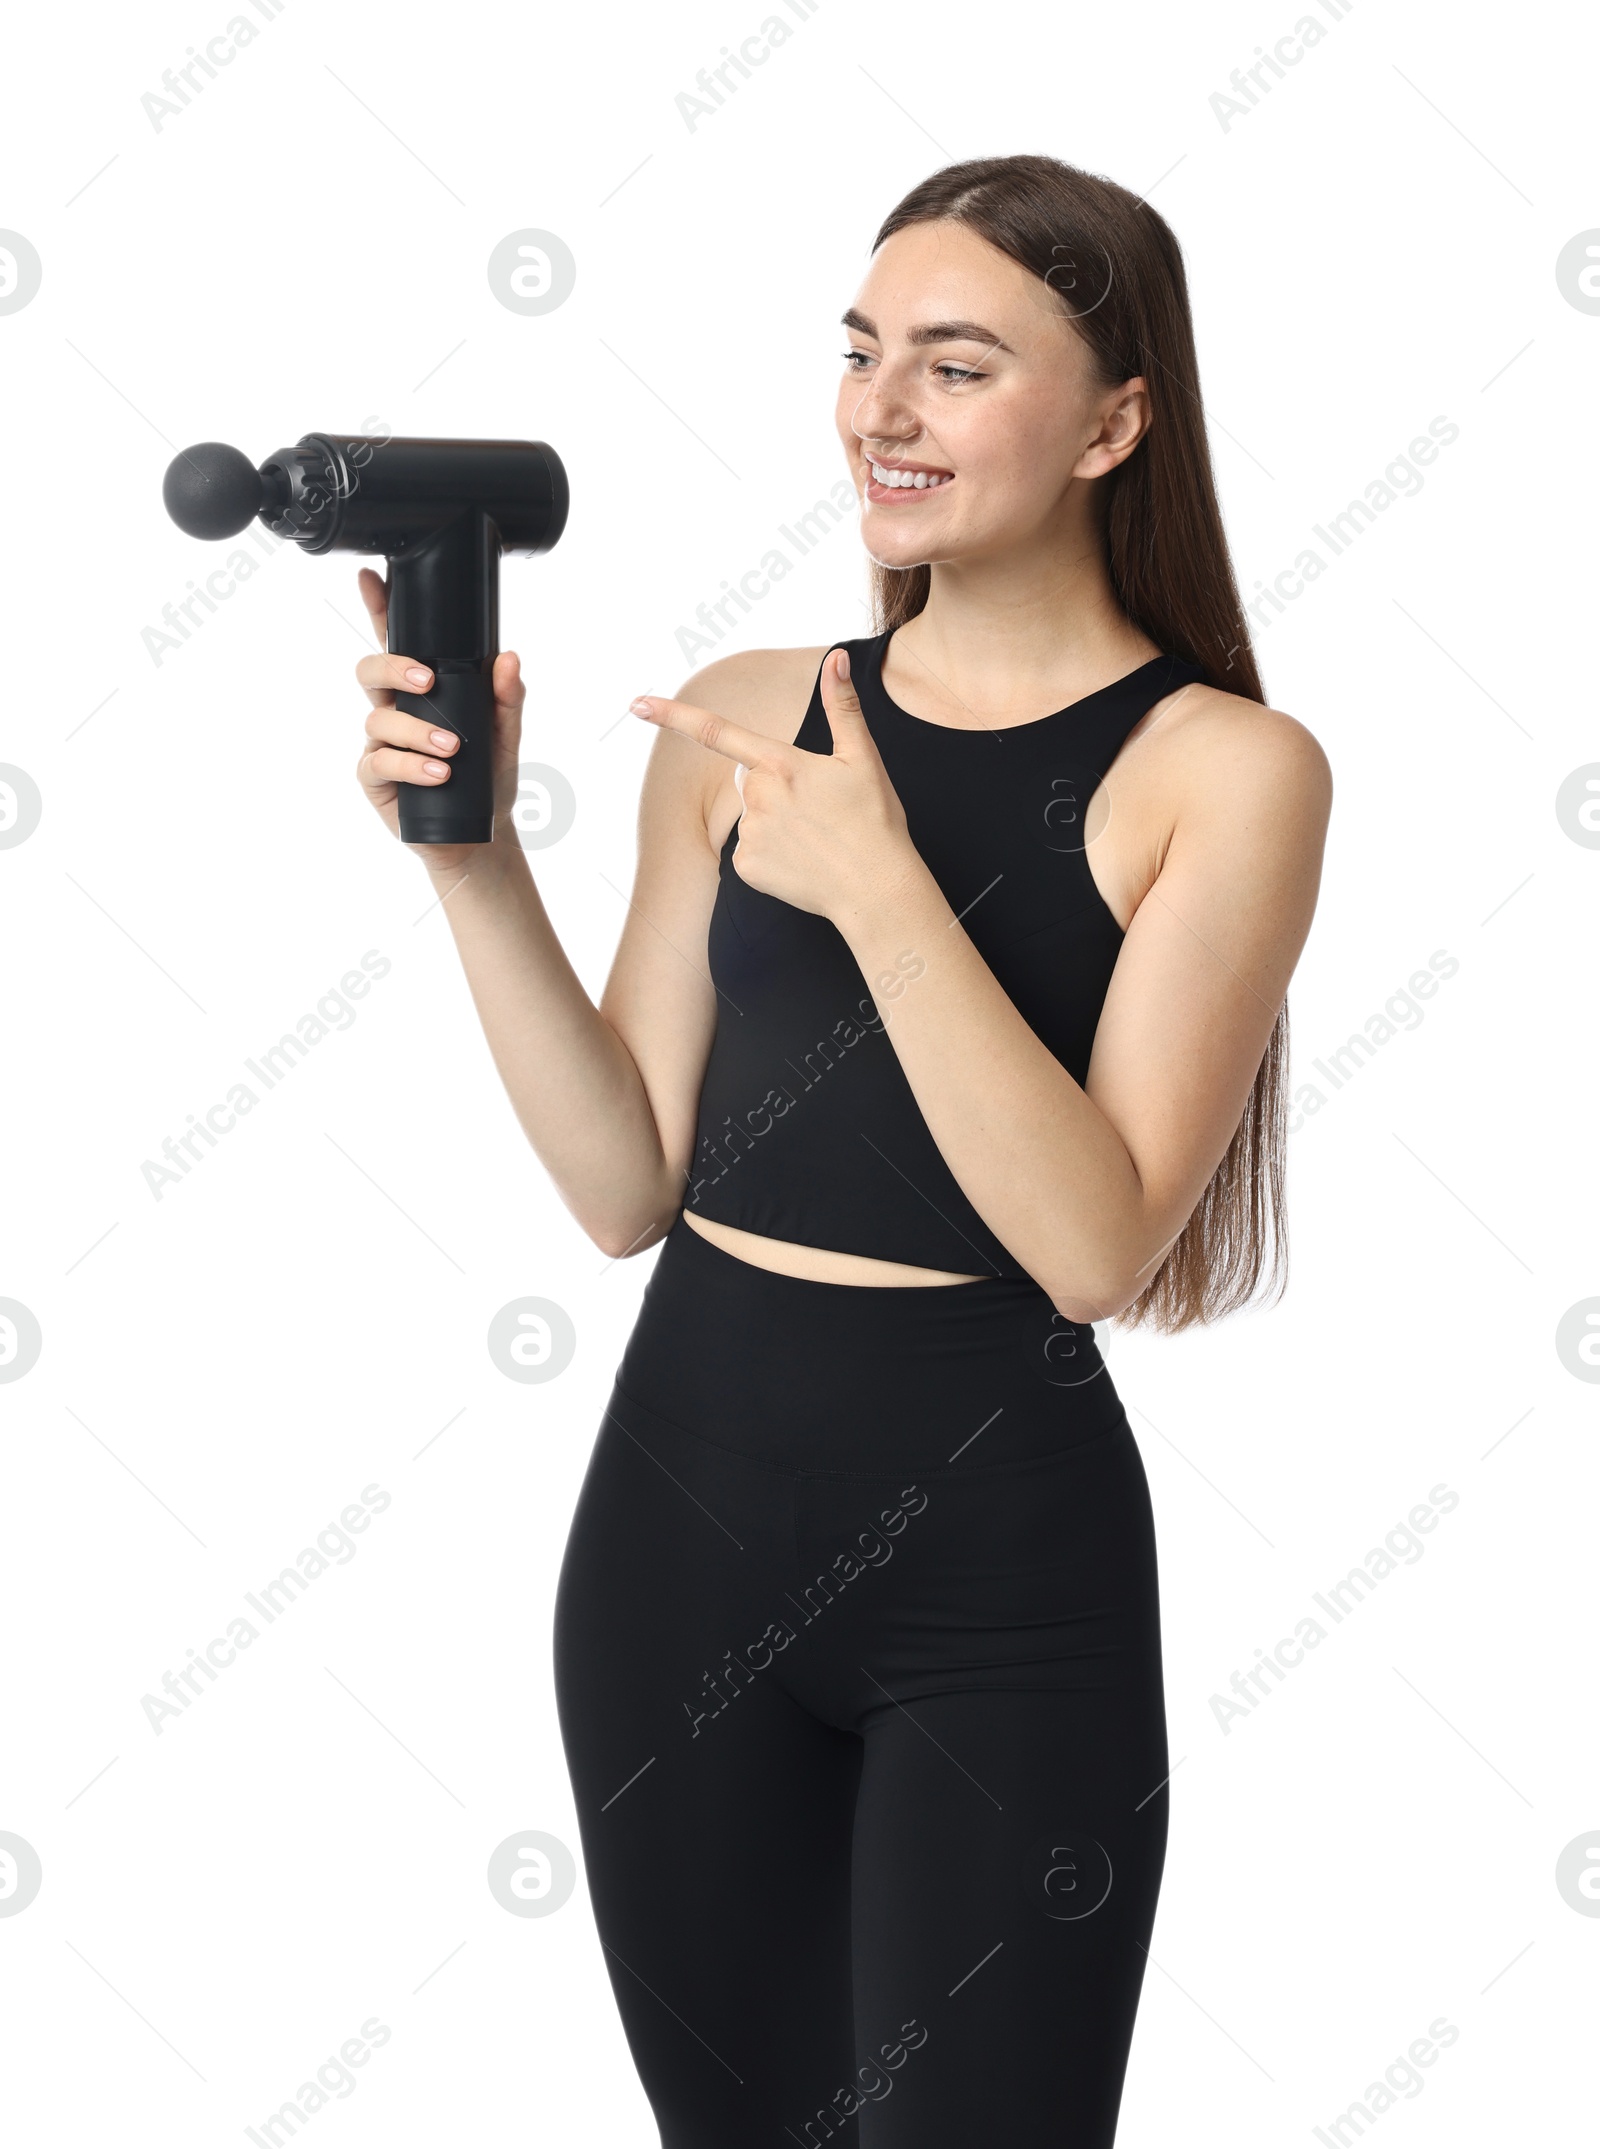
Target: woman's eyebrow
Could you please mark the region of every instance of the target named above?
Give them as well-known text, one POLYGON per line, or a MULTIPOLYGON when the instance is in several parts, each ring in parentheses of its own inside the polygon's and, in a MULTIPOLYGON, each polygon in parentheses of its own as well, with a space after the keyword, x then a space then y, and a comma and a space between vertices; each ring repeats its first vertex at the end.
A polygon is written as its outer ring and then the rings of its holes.
MULTIPOLYGON (((1012 347, 983 326, 972 322, 955 320, 931 323, 908 330, 906 340, 915 346, 953 340, 967 340, 979 342, 990 348, 1010 352, 1012 347)), ((841 324, 878 340, 878 332, 874 324, 856 308, 849 308, 841 318, 841 324)))

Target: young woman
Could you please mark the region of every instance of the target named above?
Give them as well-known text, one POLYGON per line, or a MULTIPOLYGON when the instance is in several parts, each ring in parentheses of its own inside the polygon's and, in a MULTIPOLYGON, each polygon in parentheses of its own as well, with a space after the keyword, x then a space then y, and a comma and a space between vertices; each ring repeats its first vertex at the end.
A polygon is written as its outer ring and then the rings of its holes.
MULTIPOLYGON (((514 654, 496 665, 505 814, 490 845, 420 855, 439 886, 492 1052, 528 1136, 584 1231, 614 1257, 662 1243, 581 1491, 556 1600, 556 1687, 593 1905, 624 2027, 666 2149, 822 2143, 856 2125, 861 2149, 1104 2149, 1113 2136, 1166 1842, 1167 1770, 1152 1513, 1138 1450, 1090 1325, 1116 1317, 1170 1331, 1226 1313, 1281 1276, 1287 985, 1311 923, 1331 794, 1326 758, 1298 721, 1264 707, 1212 486, 1181 252, 1160 216, 1111 182, 1034 155, 960 164, 927 179, 887 219, 850 310, 836 424, 860 505, 881 631, 822 647, 730 655, 634 710, 658 728, 643 789, 636 892, 598 1010, 564 958, 509 820, 524 690, 514 654)), ((393 828, 396 782, 448 783, 452 740, 392 705, 418 673, 394 653, 358 666, 373 705, 359 776, 393 828)), ((382 633, 384 585, 368 571, 362 589, 382 633)))

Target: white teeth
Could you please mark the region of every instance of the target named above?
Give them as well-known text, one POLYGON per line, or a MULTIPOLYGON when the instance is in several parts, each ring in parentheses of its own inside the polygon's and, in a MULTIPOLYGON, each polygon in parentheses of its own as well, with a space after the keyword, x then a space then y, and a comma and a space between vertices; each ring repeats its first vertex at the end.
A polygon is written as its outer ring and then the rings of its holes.
POLYGON ((875 479, 879 484, 891 488, 901 488, 932 489, 949 482, 949 474, 931 474, 925 471, 913 472, 881 465, 873 462, 869 466, 875 479))

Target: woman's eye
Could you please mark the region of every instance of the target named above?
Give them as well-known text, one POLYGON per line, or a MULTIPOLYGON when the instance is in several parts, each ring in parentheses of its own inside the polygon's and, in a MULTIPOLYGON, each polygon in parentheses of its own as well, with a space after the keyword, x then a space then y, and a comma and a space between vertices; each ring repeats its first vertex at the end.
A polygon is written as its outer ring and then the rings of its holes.
MULTIPOLYGON (((981 370, 961 366, 951 361, 934 365, 932 371, 947 385, 958 386, 987 377, 981 370)), ((863 371, 868 363, 873 362, 873 354, 857 350, 848 350, 841 354, 849 371, 863 371)))

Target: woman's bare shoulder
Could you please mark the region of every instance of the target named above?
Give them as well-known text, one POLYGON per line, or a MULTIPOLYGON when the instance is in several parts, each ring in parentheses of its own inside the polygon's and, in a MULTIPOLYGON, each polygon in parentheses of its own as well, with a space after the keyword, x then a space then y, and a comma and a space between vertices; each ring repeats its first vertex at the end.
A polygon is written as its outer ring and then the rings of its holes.
POLYGON ((801 648, 749 650, 718 658, 689 677, 679 689, 674 699, 704 709, 765 736, 791 743, 800 728, 824 656, 832 643, 801 648))
MULTIPOLYGON (((672 698, 780 742, 791 744, 801 727, 828 644, 796 649, 760 649, 729 654, 695 671, 672 698)), ((653 780, 647 778, 647 795, 677 802, 667 810, 692 815, 713 854, 717 854, 741 810, 734 765, 726 756, 709 751, 685 733, 661 728, 654 742, 652 760, 653 780)))
POLYGON ((1332 769, 1316 734, 1301 719, 1248 698, 1198 683, 1180 690, 1156 716, 1151 743, 1164 732, 1174 771, 1192 795, 1287 805, 1312 818, 1326 817, 1332 798, 1332 769))

